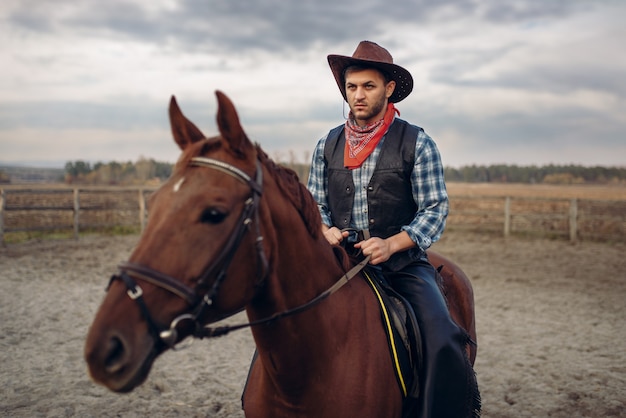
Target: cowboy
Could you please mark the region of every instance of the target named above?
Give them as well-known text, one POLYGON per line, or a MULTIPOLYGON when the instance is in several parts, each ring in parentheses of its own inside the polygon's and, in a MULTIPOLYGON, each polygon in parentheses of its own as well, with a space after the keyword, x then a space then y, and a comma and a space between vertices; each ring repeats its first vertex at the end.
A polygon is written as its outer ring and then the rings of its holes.
POLYGON ((469 407, 474 375, 465 353, 466 334, 451 318, 437 282, 437 272, 428 261, 426 251, 443 233, 449 205, 440 155, 435 143, 421 128, 400 119, 395 104, 406 98, 413 90, 413 78, 407 70, 393 63, 393 58, 387 50, 373 42, 362 41, 351 56, 329 55, 328 61, 340 91, 350 110, 348 121, 332 130, 318 142, 313 155, 307 187, 317 201, 323 222, 322 231, 330 245, 344 244, 370 257, 370 264, 380 270, 390 285, 408 301, 414 309, 423 341, 423 366, 419 382, 420 390, 419 399, 413 402, 414 412, 421 417, 461 417, 472 415, 469 407))

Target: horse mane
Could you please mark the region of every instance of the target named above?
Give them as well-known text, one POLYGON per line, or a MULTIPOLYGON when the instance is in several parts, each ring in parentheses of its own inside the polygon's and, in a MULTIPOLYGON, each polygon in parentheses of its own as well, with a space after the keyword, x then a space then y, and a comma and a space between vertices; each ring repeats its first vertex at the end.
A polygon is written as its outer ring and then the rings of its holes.
POLYGON ((261 163, 265 166, 276 182, 283 193, 290 201, 298 211, 310 234, 313 238, 317 238, 321 232, 321 219, 316 202, 306 187, 299 179, 295 171, 286 167, 275 163, 262 149, 259 144, 256 144, 257 157, 261 163))
MULTIPOLYGON (((267 169, 277 183, 282 192, 292 203, 297 209, 311 236, 316 239, 321 233, 321 218, 317 204, 312 195, 305 186, 299 179, 297 173, 293 170, 278 164, 271 160, 265 152, 261 149, 260 145, 256 144, 257 156, 259 160, 267 169)), ((351 260, 343 247, 339 246, 334 246, 333 252, 338 262, 342 267, 344 271, 348 271, 352 264, 351 260)))

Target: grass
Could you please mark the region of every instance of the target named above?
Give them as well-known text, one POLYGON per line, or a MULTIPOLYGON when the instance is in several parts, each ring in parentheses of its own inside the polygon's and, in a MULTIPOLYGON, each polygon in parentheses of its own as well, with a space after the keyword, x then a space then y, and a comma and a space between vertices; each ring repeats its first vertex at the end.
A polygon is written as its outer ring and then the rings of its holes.
MULTIPOLYGON (((70 239, 75 239, 73 230, 67 229, 63 230, 29 231, 4 232, 4 244, 17 244, 29 241, 57 240, 70 239)), ((117 226, 94 228, 85 228, 79 232, 79 236, 99 235, 112 236, 132 235, 141 233, 139 226, 121 226, 117 226)))

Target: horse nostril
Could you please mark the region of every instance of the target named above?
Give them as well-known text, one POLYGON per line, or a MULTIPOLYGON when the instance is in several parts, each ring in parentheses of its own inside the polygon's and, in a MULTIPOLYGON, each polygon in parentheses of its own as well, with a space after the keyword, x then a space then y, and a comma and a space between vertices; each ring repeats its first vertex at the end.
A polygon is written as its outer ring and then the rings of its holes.
POLYGON ((122 369, 123 365, 123 359, 125 351, 124 345, 120 338, 114 336, 110 339, 108 344, 107 355, 104 362, 105 370, 109 373, 115 373, 122 369))

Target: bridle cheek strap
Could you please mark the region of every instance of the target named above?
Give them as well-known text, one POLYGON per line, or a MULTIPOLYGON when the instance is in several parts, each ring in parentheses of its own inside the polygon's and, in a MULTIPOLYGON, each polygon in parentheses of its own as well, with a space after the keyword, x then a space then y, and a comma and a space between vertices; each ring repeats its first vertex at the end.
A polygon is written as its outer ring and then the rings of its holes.
MULTIPOLYGON (((226 272, 244 236, 249 230, 254 218, 256 226, 256 235, 255 246, 257 257, 257 281, 262 283, 267 275, 268 269, 268 263, 263 246, 263 238, 261 234, 258 210, 262 193, 263 174, 261 165, 257 161, 256 181, 251 180, 245 173, 240 174, 236 171, 229 173, 245 177, 239 178, 251 187, 251 196, 246 200, 244 208, 237 223, 238 227, 230 236, 218 257, 207 267, 197 281, 199 287, 208 282, 210 278, 215 277, 212 287, 202 299, 202 303, 196 313, 196 318, 200 319, 206 308, 212 306, 222 283, 226 278, 226 272)), ((198 157, 191 160, 201 165, 206 165, 210 167, 217 163, 223 162, 202 157, 198 157)), ((221 164, 215 168, 225 170, 221 164)), ((231 171, 237 168, 227 165, 231 171)))

